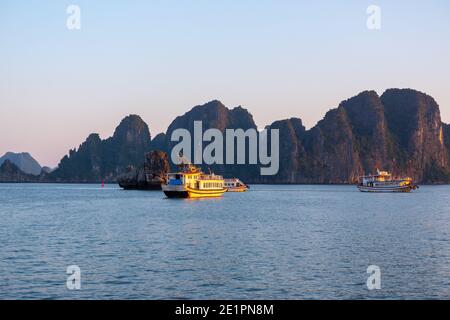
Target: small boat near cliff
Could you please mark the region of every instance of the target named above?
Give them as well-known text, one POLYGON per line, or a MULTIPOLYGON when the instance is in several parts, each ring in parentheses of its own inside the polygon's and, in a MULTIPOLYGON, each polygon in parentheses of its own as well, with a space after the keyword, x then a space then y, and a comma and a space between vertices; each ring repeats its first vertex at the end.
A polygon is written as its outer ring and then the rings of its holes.
POLYGON ((379 171, 377 168, 377 174, 373 175, 369 175, 360 177, 360 181, 357 187, 361 192, 374 192, 381 193, 404 192, 410 192, 411 190, 415 190, 420 187, 413 183, 412 179, 408 177, 404 178, 397 179, 393 179, 390 173, 386 171, 379 171))
POLYGON ((231 178, 233 179, 225 179, 224 181, 224 185, 227 190, 227 192, 244 192, 248 190, 249 188, 248 186, 239 179, 235 178, 231 178))
POLYGON ((224 186, 224 180, 222 176, 213 174, 214 173, 206 174, 196 167, 190 164, 180 164, 180 171, 176 173, 168 173, 167 176, 166 182, 161 185, 164 193, 168 198, 194 198, 217 197, 222 196, 227 190, 224 186))

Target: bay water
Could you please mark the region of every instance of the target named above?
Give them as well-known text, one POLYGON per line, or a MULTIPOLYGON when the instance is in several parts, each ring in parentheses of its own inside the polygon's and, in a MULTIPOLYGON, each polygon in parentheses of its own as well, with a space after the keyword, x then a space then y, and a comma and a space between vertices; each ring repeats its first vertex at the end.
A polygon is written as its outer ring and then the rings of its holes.
POLYGON ((303 185, 253 185, 247 193, 228 193, 218 199, 167 199, 161 191, 125 191, 114 185, 52 184, 0 184, 0 299, 450 299, 450 186, 425 186, 408 194, 370 194, 358 192, 355 186, 303 185), (79 291, 67 288, 67 266, 79 266, 81 283, 79 291), (381 290, 369 290, 366 283, 369 276, 367 269, 371 264, 380 268, 381 290))

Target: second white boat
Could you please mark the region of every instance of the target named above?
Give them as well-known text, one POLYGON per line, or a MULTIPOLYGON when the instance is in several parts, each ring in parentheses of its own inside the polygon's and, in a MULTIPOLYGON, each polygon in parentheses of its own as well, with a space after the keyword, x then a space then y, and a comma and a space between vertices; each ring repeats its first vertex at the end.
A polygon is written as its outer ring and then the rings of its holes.
POLYGON ((411 178, 408 177, 399 179, 392 179, 391 174, 385 171, 381 171, 377 170, 377 175, 369 175, 360 177, 360 181, 357 187, 361 192, 374 192, 381 193, 404 192, 409 192, 418 188, 418 185, 414 184, 411 178))

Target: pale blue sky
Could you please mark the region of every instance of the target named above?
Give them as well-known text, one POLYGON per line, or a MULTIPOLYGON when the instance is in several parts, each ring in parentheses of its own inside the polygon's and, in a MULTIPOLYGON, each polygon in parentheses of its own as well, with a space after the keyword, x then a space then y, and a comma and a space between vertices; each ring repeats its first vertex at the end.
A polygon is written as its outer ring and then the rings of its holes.
POLYGON ((380 94, 389 87, 412 87, 434 96, 440 105, 443 120, 450 123, 450 3, 446 1, 363 1, 226 1, 222 0, 182 1, 80 1, 10 1, 0 0, 0 154, 9 151, 29 151, 41 164, 55 166, 69 148, 77 147, 92 132, 98 132, 104 138, 110 136, 121 119, 128 114, 137 113, 148 123, 153 136, 166 129, 172 120, 195 105, 218 99, 231 108, 240 104, 250 110, 260 128, 280 118, 301 117, 307 127, 313 126, 329 109, 338 105, 340 101, 367 89, 374 89, 380 94), (66 7, 76 3, 81 9, 81 31, 69 31, 66 27, 66 7), (382 12, 382 28, 378 31, 368 31, 366 8, 372 4, 380 5, 382 12))

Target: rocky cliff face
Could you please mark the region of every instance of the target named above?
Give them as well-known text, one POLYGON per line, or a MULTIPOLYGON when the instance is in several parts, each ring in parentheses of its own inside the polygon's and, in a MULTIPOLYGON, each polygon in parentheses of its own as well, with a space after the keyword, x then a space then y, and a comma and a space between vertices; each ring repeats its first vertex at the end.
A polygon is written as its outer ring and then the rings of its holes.
MULTIPOLYGON (((162 150, 167 150, 170 156, 170 151, 177 142, 170 141, 173 131, 180 128, 187 129, 191 134, 192 140, 194 139, 194 121, 202 121, 202 125, 203 132, 212 128, 220 130, 223 134, 224 138, 224 147, 226 143, 225 129, 243 129, 244 131, 250 129, 256 129, 256 125, 251 114, 245 109, 240 106, 233 109, 229 109, 223 105, 220 101, 215 100, 202 105, 196 106, 182 116, 177 117, 170 125, 164 137, 165 141, 165 148, 160 145, 162 150)), ((259 169, 257 165, 238 165, 215 164, 211 165, 201 165, 202 169, 206 172, 210 169, 216 173, 220 173, 230 177, 238 176, 244 179, 249 179, 254 176, 259 174, 259 169)), ((204 142, 202 150, 210 143, 204 142)), ((194 141, 192 141, 191 148, 194 150, 194 141)), ((226 150, 224 150, 224 160, 226 156, 226 150)), ((159 144, 162 142, 158 141, 159 144)))
MULTIPOLYGON (((275 176, 261 176, 259 165, 219 164, 202 166, 204 171, 212 170, 227 177, 238 177, 249 183, 354 183, 360 175, 374 172, 377 168, 392 171, 394 175, 408 175, 420 183, 450 183, 450 126, 442 123, 438 105, 433 98, 421 92, 409 89, 389 89, 379 97, 375 91, 366 91, 340 103, 338 107, 329 111, 312 129, 306 130, 299 118, 276 121, 267 127, 271 129, 278 129, 280 133, 280 170, 275 176)), ((148 126, 136 115, 127 116, 117 128, 111 138, 102 141, 97 134, 92 134, 77 149, 72 150, 62 159, 58 168, 49 174, 39 177, 40 181, 87 182, 113 181, 130 166, 137 169, 128 170, 128 177, 122 177, 126 183, 140 185, 150 172, 148 162, 160 161, 160 172, 165 172, 166 153, 156 153, 141 167, 144 155, 151 150, 159 150, 167 152, 169 156, 173 146, 178 142, 170 142, 173 131, 179 128, 187 129, 194 137, 194 121, 203 121, 203 131, 214 127, 224 133, 226 129, 256 129, 252 115, 242 107, 229 109, 216 100, 195 107, 172 122, 166 132, 158 135, 151 141, 148 126)), ((10 176, 15 174, 8 163, 5 168, 10 176)), ((17 172, 16 179, 26 179, 17 172)), ((204 141, 202 150, 210 143, 204 141)))
POLYGON ((130 166, 128 167, 126 172, 120 175, 117 179, 120 186, 125 189, 146 190, 156 190, 161 189, 161 185, 166 179, 166 175, 169 171, 169 163, 167 154, 161 151, 153 151, 146 154, 144 164, 137 168, 130 166))
POLYGON ((320 183, 340 183, 355 182, 361 174, 372 171, 377 167, 382 168, 386 163, 386 156, 388 144, 386 125, 382 106, 378 95, 372 91, 366 91, 341 103, 337 109, 329 111, 319 123, 308 132, 306 139, 308 157, 307 167, 312 169, 308 177, 320 183))
POLYGON ((151 142, 151 146, 152 150, 158 150, 166 152, 168 152, 167 138, 166 137, 165 133, 161 133, 157 135, 156 135, 154 139, 151 142))
POLYGON ((450 125, 448 124, 444 124, 443 122, 442 126, 443 130, 443 136, 445 148, 447 152, 447 157, 449 165, 450 167, 450 125))
POLYGON ((138 115, 131 115, 123 119, 115 131, 113 136, 105 140, 101 140, 98 134, 91 134, 80 146, 78 150, 72 149, 61 161, 58 168, 49 175, 51 180, 64 182, 86 182, 115 181, 117 176, 124 171, 128 165, 137 166, 141 164, 145 154, 150 151, 151 141, 150 133, 147 125, 138 115))
POLYGON ((341 103, 338 108, 329 111, 317 125, 308 131, 302 126, 300 119, 293 119, 278 121, 269 126, 270 129, 280 129, 280 171, 276 176, 263 178, 268 182, 272 181, 278 183, 343 183, 354 182, 368 168, 382 168, 385 163, 388 146, 386 125, 383 108, 377 94, 372 91, 367 91, 341 103))
POLYGON ((240 128, 245 129, 252 128, 256 128, 252 115, 245 109, 240 106, 230 110, 217 100, 214 100, 203 105, 196 106, 182 116, 177 117, 169 126, 166 136, 170 137, 170 136, 174 129, 183 128, 193 132, 194 126, 194 121, 202 121, 204 124, 204 129, 215 128, 224 131, 225 129, 240 128))
POLYGON ((39 177, 34 175, 28 174, 19 169, 16 165, 9 160, 7 158, 0 166, 0 182, 5 183, 11 182, 15 183, 18 182, 22 183, 27 182, 37 182, 39 181, 39 177))
POLYGON ((147 125, 138 115, 131 115, 125 118, 124 118, 116 129, 113 136, 105 141, 105 151, 112 157, 111 161, 108 165, 107 170, 112 171, 127 165, 141 163, 145 153, 149 151, 151 143, 151 136, 147 125))
POLYGON ((277 121, 266 127, 268 129, 279 129, 279 144, 280 162, 279 173, 275 176, 258 176, 252 177, 246 182, 277 183, 288 183, 307 179, 307 169, 305 166, 307 158, 305 147, 306 130, 302 123, 301 119, 297 118, 293 118, 285 120, 277 121))
POLYGON ((381 96, 381 100, 385 109, 385 113, 394 146, 390 159, 393 163, 394 170, 403 172, 413 177, 417 180, 432 183, 448 181, 449 177, 448 162, 448 155, 445 144, 444 131, 440 116, 439 106, 432 97, 417 91, 408 89, 389 89, 381 96))
POLYGON ((317 125, 310 130, 297 133, 292 129, 292 119, 279 121, 269 127, 280 128, 281 147, 280 154, 280 171, 278 175, 265 178, 265 181, 288 183, 344 183, 355 182, 360 175, 373 172, 378 168, 392 171, 394 175, 408 175, 417 181, 427 183, 440 183, 450 181, 449 168, 449 146, 445 135, 449 135, 447 127, 441 123, 439 108, 433 98, 420 92, 408 89, 392 89, 386 91, 380 98, 374 91, 366 91, 341 103, 338 108, 329 111, 317 125))
MULTIPOLYGON (((391 171, 395 175, 408 175, 417 181, 423 183, 441 183, 450 182, 450 126, 441 123, 439 107, 432 97, 418 91, 407 89, 389 89, 381 97, 374 91, 366 91, 340 103, 338 107, 329 111, 322 120, 309 130, 305 130, 300 119, 296 118, 277 121, 268 126, 269 129, 278 129, 280 133, 280 170, 276 176, 260 176, 258 166, 240 165, 215 165, 211 166, 214 171, 228 176, 237 176, 250 183, 355 183, 360 175, 376 172, 377 168, 391 171)), ((245 109, 240 107, 230 110, 217 100, 195 107, 184 115, 176 118, 169 127, 166 134, 160 135, 155 143, 160 148, 169 152, 175 144, 168 141, 173 131, 178 128, 185 128, 193 134, 194 121, 202 120, 203 124, 203 131, 210 128, 216 128, 223 132, 227 129, 242 129, 257 128, 252 117, 245 109)))

